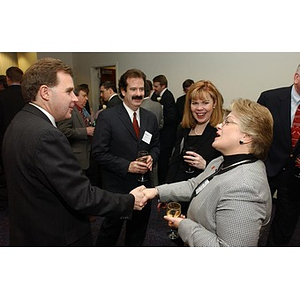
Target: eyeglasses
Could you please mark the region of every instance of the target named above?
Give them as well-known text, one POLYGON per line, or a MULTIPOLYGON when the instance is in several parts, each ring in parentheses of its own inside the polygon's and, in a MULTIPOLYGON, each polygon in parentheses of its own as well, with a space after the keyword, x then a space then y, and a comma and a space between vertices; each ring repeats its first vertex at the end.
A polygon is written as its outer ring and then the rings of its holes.
POLYGON ((232 121, 228 121, 228 120, 229 119, 225 118, 222 123, 222 126, 225 126, 226 124, 226 126, 230 124, 233 124, 238 125, 238 123, 232 121))

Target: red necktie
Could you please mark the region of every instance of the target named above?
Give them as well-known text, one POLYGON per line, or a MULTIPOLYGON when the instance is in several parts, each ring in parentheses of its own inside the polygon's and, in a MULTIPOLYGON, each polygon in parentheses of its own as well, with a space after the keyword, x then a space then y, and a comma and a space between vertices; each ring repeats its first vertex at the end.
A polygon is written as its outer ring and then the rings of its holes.
POLYGON ((291 129, 292 144, 292 148, 294 148, 300 136, 300 105, 298 105, 293 122, 291 129))
POLYGON ((137 137, 138 139, 139 137, 139 127, 136 116, 136 112, 134 112, 133 117, 133 126, 135 133, 137 137))

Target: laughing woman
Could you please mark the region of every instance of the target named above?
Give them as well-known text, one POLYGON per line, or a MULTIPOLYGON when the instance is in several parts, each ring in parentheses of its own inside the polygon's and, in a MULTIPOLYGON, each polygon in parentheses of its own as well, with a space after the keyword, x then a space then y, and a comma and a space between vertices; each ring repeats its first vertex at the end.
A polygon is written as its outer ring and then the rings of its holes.
POLYGON ((272 200, 267 179, 265 167, 263 162, 268 152, 273 137, 273 120, 269 111, 258 103, 248 100, 240 99, 232 103, 230 112, 221 124, 217 125, 217 136, 212 144, 214 148, 223 154, 209 163, 203 173, 196 177, 182 182, 162 185, 152 189, 148 189, 144 191, 146 197, 150 199, 158 197, 160 202, 177 201, 191 202, 186 217, 173 218, 164 216, 170 227, 177 228, 181 238, 188 246, 210 246, 214 247, 223 246, 257 246, 260 235, 261 228, 269 222, 271 216, 272 200))

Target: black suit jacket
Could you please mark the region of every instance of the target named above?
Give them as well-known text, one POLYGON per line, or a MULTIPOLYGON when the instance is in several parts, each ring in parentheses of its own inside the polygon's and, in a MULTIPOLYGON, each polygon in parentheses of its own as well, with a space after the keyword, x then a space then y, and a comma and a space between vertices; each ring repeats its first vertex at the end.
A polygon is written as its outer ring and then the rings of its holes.
POLYGON ((175 101, 173 94, 167 89, 163 94, 161 98, 160 102, 163 106, 164 125, 162 129, 160 131, 160 144, 162 148, 166 148, 173 147, 175 143, 177 126, 178 124, 177 119, 177 115, 175 101))
POLYGON ((106 103, 107 108, 111 108, 117 105, 119 105, 123 103, 123 102, 118 95, 114 95, 108 102, 107 105, 106 103))
MULTIPOLYGON (((21 90, 21 86, 19 85, 11 85, 5 90, 0 92, 0 150, 1 150, 4 134, 8 126, 13 118, 23 107, 25 105, 21 90)), ((0 156, 1 158, 1 153, 0 156)))
POLYGON ((134 199, 133 195, 125 195, 113 194, 90 185, 88 178, 81 175, 81 168, 72 152, 69 142, 63 133, 52 125, 47 116, 34 106, 28 104, 17 114, 9 126, 4 137, 3 148, 4 167, 6 172, 8 189, 11 246, 55 246, 78 245, 91 234, 90 224, 84 214, 91 214, 107 216, 121 216, 131 218, 134 199))
POLYGON ((292 150, 291 143, 291 92, 292 86, 288 87, 279 88, 263 92, 260 96, 257 102, 263 105, 268 108, 272 115, 274 120, 274 132, 273 141, 266 162, 267 171, 269 178, 278 175, 284 168, 288 167, 289 158, 291 154, 292 150))
MULTIPOLYGON (((92 143, 92 155, 95 161, 99 163, 102 171, 102 180, 103 188, 114 192, 125 193, 141 184, 137 181, 139 174, 128 173, 128 169, 130 162, 136 160, 138 150, 147 150, 151 155, 154 161, 157 161, 159 154, 159 134, 156 116, 151 112, 140 107, 140 135, 139 139, 136 137, 131 120, 123 104, 104 111, 99 115, 96 126, 92 143), (142 140, 146 131, 153 135, 149 144, 142 140)), ((149 186, 149 180, 144 185, 149 186)))

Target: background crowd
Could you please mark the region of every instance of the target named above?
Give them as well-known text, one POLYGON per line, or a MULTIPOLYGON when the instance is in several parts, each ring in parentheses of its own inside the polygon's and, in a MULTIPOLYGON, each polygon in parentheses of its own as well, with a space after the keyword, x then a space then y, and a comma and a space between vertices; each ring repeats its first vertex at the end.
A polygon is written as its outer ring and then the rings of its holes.
POLYGON ((296 70, 292 86, 263 92, 256 103, 248 100, 235 101, 229 111, 224 107, 222 94, 211 81, 186 79, 182 85, 184 94, 176 100, 169 88, 166 76, 158 74, 150 81, 141 70, 130 69, 121 76, 117 84, 109 81, 100 83, 99 109, 94 113, 88 100, 89 88, 87 84, 74 85, 71 70, 58 60, 42 59, 27 70, 25 74, 17 67, 12 67, 7 70, 0 92, 0 108, 1 166, 1 189, 5 192, 8 187, 11 240, 11 245, 92 245, 89 227, 98 215, 105 216, 96 242, 96 246, 115 246, 125 221, 125 246, 143 246, 151 211, 149 200, 158 198, 160 202, 177 201, 181 203, 183 217, 175 219, 167 218, 168 224, 179 230, 180 240, 179 245, 200 246, 257 246, 262 227, 272 221, 267 246, 284 246, 290 241, 298 221, 300 211, 299 194, 300 162, 299 146, 300 124, 300 65, 296 70), (45 73, 50 67, 54 79, 45 84, 45 73), (139 150, 147 150, 145 162, 137 160, 139 150), (53 211, 60 212, 57 223, 53 228, 53 211), (44 193, 45 204, 35 204, 44 193), (271 221, 272 202, 276 204, 275 213, 271 221), (141 174, 145 174, 147 180, 143 182, 138 181, 141 174), (24 173, 27 181, 14 182, 15 177, 24 179, 24 173), (28 163, 26 155, 36 158, 28 163), (28 199, 20 203, 19 198, 28 199), (35 224, 25 218, 34 219, 35 224), (72 97, 67 100, 66 93, 72 97))

